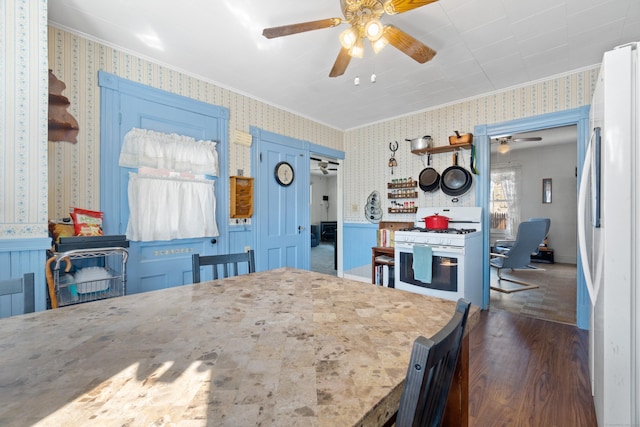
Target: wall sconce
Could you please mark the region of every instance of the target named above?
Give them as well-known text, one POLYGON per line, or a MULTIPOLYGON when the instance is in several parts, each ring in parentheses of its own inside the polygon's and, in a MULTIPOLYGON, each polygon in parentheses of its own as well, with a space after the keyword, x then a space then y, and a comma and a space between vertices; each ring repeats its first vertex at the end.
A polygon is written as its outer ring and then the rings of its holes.
POLYGON ((393 176, 394 171, 393 167, 397 167, 397 162, 395 158, 395 152, 397 151, 398 147, 398 143, 396 140, 395 143, 390 142, 389 144, 389 148, 392 153, 392 154, 389 160, 388 165, 391 169, 391 173, 393 176))

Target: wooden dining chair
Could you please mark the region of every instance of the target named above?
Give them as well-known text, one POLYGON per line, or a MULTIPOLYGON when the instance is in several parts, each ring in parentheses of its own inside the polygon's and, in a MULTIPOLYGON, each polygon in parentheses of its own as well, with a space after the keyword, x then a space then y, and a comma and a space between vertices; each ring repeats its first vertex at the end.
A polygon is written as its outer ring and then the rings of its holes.
POLYGON ((0 317, 5 317, 27 313, 31 313, 35 311, 34 284, 34 273, 27 273, 22 276, 24 277, 4 280, 0 280, 0 297, 4 296, 8 296, 10 300, 9 309, 6 313, 0 311, 0 317), (19 304, 13 304, 13 295, 23 294, 23 302, 21 308, 19 304))
POLYGON ((230 254, 203 256, 197 254, 193 254, 192 259, 192 263, 193 283, 198 283, 201 281, 200 276, 200 266, 213 266, 213 280, 239 275, 239 264, 247 263, 246 265, 248 274, 255 272, 255 266, 254 251, 250 250, 246 252, 230 254), (219 269, 222 269, 222 275, 219 275, 219 269))
POLYGON ((461 346, 470 307, 470 302, 462 298, 457 301, 455 313, 447 325, 429 339, 421 336, 415 340, 412 351, 402 394, 396 420, 395 427, 439 426, 441 425, 461 346))

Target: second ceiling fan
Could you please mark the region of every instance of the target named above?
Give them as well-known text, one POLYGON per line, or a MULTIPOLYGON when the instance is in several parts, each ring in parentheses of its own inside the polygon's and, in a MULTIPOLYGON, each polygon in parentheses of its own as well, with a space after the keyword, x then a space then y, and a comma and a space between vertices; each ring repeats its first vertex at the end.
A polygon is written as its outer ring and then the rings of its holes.
POLYGON ((382 25, 380 19, 383 14, 393 15, 409 11, 434 2, 438 0, 340 0, 341 10, 345 18, 331 18, 263 29, 263 36, 269 39, 284 36, 315 30, 334 27, 343 23, 349 23, 351 27, 342 32, 340 36, 341 48, 329 75, 331 77, 338 77, 344 73, 352 57, 363 57, 365 37, 370 42, 373 49, 376 54, 386 45, 390 44, 421 64, 429 61, 436 55, 435 51, 403 31, 392 25, 382 25))
POLYGON ((510 135, 508 136, 492 138, 492 143, 499 143, 497 150, 500 154, 505 154, 511 150, 509 143, 512 142, 538 141, 542 141, 542 137, 519 137, 510 135))

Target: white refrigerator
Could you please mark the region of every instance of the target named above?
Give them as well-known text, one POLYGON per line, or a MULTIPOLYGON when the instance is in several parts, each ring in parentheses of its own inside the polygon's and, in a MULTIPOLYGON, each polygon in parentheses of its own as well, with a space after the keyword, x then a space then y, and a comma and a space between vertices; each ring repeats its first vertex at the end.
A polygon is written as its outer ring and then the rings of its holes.
POLYGON ((640 346, 638 334, 640 330, 640 290, 638 286, 640 274, 640 167, 640 66, 638 62, 638 43, 631 43, 608 51, 604 55, 591 107, 590 120, 592 134, 585 158, 578 197, 578 235, 582 267, 592 304, 589 351, 591 382, 597 418, 599 426, 640 426, 640 346))

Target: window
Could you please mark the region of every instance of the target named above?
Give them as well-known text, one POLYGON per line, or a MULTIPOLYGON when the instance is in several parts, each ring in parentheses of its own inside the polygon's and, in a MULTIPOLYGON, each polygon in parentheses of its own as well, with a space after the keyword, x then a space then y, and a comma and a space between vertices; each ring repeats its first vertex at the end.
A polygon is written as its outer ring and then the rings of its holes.
POLYGON ((519 168, 511 167, 495 169, 491 171, 491 186, 490 203, 491 227, 492 231, 504 233, 505 238, 514 238, 517 227, 520 221, 520 216, 518 198, 518 187, 520 172, 519 168))

